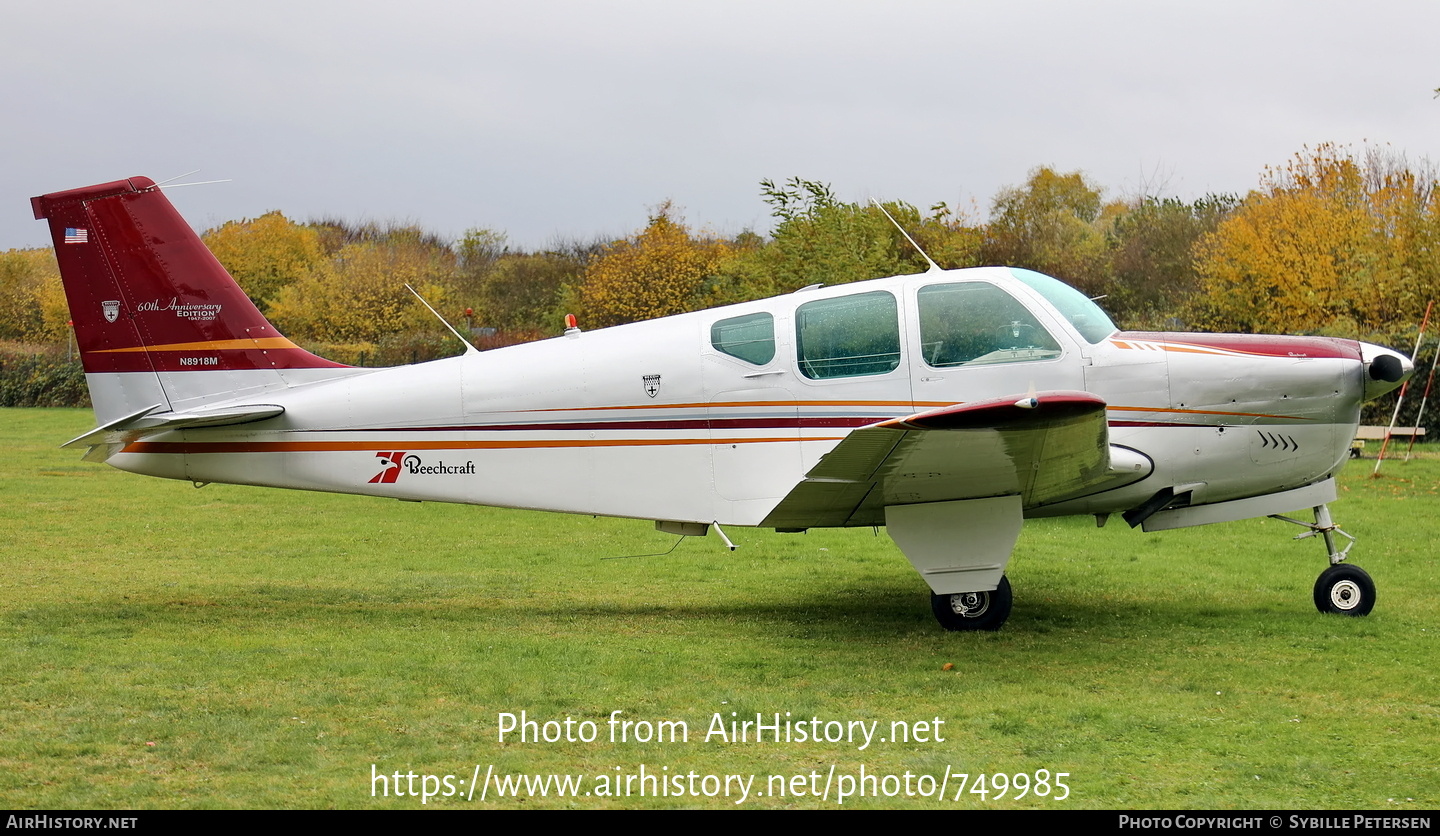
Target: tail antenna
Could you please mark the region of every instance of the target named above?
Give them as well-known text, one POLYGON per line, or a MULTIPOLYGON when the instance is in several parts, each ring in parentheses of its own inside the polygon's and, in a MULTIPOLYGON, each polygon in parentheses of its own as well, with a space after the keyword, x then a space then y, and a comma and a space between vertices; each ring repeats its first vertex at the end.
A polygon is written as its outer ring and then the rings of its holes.
POLYGON ((185 173, 168 178, 155 184, 158 187, 162 187, 172 182, 189 176, 198 173, 202 169, 196 169, 185 173))
POLYGON ((211 184, 233 182, 230 178, 225 179, 206 181, 201 181, 186 183, 176 183, 172 185, 173 181, 198 173, 201 169, 196 169, 189 172, 169 178, 155 184, 155 188, 178 188, 188 186, 211 184))
POLYGON ((409 291, 466 347, 466 354, 480 354, 479 350, 468 340, 466 339, 427 302, 412 286, 407 283, 405 287, 409 291))
POLYGON ((925 260, 929 265, 927 272, 938 272, 943 271, 941 267, 931 259, 928 255, 901 225, 896 221, 879 201, 872 198, 872 202, 890 221, 901 233, 906 239, 925 260))

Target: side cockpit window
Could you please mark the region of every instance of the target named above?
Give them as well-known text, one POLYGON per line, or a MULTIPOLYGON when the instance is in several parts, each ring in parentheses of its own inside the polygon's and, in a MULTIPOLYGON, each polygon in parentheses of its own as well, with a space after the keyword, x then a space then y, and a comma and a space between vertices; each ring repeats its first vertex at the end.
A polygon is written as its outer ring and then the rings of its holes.
POLYGON ((765 365, 775 358, 775 342, 774 319, 771 314, 762 312, 721 320, 713 324, 711 330, 711 343, 716 350, 756 365, 765 365))
POLYGON ((918 291, 918 303, 922 357, 928 365, 938 368, 1016 362, 1054 358, 1061 354, 1060 344, 1020 302, 997 286, 984 282, 965 282, 925 286, 918 291))
POLYGON ((900 341, 897 300, 890 292, 877 291, 810 302, 800 306, 796 312, 797 351, 800 371, 808 378, 821 379, 883 374, 898 368, 900 361, 900 341))

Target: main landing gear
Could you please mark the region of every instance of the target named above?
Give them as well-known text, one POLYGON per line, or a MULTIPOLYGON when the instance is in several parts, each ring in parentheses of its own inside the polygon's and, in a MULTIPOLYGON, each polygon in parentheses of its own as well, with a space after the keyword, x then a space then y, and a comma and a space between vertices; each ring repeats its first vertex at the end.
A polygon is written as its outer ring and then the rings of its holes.
POLYGON ((1011 587, 1007 577, 1002 576, 998 586, 994 591, 971 592, 941 595, 931 593, 932 610, 939 623, 946 629, 952 631, 997 631, 1004 624, 1011 612, 1013 600, 1011 587))
POLYGON ((1314 523, 1309 523, 1280 515, 1270 515, 1274 518, 1310 529, 1296 536, 1297 540, 1318 535, 1322 536, 1331 565, 1318 578, 1314 588, 1313 599, 1318 610, 1323 613, 1332 613, 1357 617, 1369 614, 1375 605, 1376 593, 1374 582, 1362 568, 1343 562, 1356 539, 1332 522, 1327 505, 1314 506, 1314 523), (1334 534, 1342 535, 1349 540, 1341 550, 1336 550, 1334 534))

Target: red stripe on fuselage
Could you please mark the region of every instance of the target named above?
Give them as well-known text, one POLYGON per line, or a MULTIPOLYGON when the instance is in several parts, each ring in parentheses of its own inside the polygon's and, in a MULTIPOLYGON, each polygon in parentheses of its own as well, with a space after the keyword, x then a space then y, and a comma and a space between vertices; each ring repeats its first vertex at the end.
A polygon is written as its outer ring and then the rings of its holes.
POLYGON ((1163 343, 1167 351, 1184 351, 1186 347, 1199 347, 1266 357, 1362 360, 1359 345, 1356 341, 1329 337, 1156 332, 1120 332, 1111 337, 1112 341, 1142 341, 1163 343))
MULTIPOLYGON (((133 442, 122 448, 121 453, 172 454, 204 454, 381 451, 392 450, 399 446, 407 450, 477 450, 688 445, 709 444, 794 443, 795 437, 775 438, 685 438, 663 439, 549 439, 476 441, 454 440, 447 441, 387 440, 372 441, 234 442, 133 442)), ((841 437, 802 439, 806 441, 840 441, 841 437)))

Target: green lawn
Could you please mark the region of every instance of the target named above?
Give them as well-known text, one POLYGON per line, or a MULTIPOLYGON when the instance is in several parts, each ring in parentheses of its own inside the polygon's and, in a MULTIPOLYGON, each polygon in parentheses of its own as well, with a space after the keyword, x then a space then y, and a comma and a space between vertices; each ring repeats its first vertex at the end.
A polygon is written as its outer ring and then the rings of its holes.
POLYGON ((741 549, 727 553, 716 538, 685 541, 668 557, 602 559, 667 550, 674 539, 638 522, 163 481, 85 463, 56 445, 93 425, 81 410, 1 410, 8 455, 0 465, 6 528, 0 610, 0 805, 14 808, 421 807, 419 796, 393 796, 396 782, 440 791, 425 807, 736 807, 741 783, 708 797, 725 775, 754 778, 740 806, 836 807, 848 776, 852 807, 1432 809, 1440 804, 1440 624, 1433 542, 1440 516, 1440 460, 1391 461, 1375 481, 1365 460, 1346 471, 1335 518, 1360 539, 1351 557, 1377 580, 1379 604, 1368 619, 1319 615, 1310 588, 1326 562, 1316 540, 1291 541, 1299 529, 1270 519, 1150 535, 1084 518, 1028 522, 1010 571, 1017 603, 999 634, 947 634, 933 623, 923 583, 881 531, 813 531, 802 536, 727 529, 741 549), (887 742, 727 742, 704 738, 714 719, 753 719, 755 715, 872 726, 887 742), (494 782, 466 797, 478 773, 580 775, 580 796, 498 797, 494 782), (534 720, 595 724, 594 742, 498 740, 502 713, 534 720), (1068 798, 969 793, 975 775, 1038 776, 1067 773, 1068 798), (632 734, 683 720, 689 740, 611 741, 608 720, 617 710, 632 734), (959 800, 951 777, 943 800, 923 797, 946 772, 973 776, 959 800), (902 727, 924 740, 889 740, 902 727))

